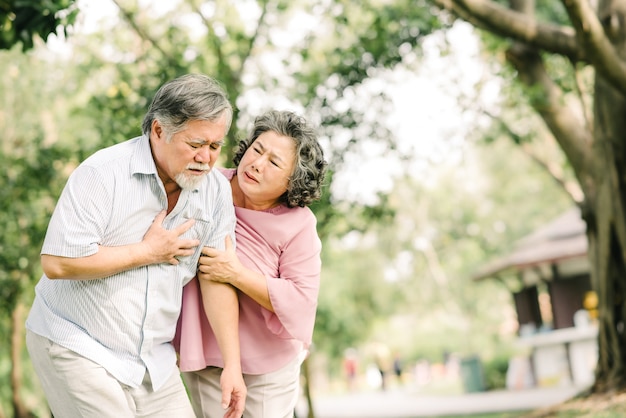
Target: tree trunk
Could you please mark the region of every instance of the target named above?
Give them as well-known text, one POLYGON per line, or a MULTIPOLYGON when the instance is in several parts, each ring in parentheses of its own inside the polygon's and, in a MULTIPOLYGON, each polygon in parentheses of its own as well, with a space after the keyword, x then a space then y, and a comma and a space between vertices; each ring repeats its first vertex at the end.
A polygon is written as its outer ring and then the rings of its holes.
MULTIPOLYGON (((626 343, 624 332, 626 321, 626 175, 624 170, 626 161, 626 97, 601 77, 602 70, 596 68, 594 111, 594 145, 592 151, 592 184, 583 184, 586 200, 583 210, 583 217, 587 224, 592 285, 598 296, 599 330, 598 341, 599 355, 594 392, 602 393, 626 390, 626 343)), ((625 29, 624 25, 626 14, 622 1, 600 0, 598 10, 599 18, 621 61, 626 61, 625 29)))
POLYGON ((12 398, 14 417, 19 418, 29 418, 33 416, 23 402, 21 397, 22 379, 22 370, 21 366, 22 362, 23 342, 24 331, 23 327, 24 315, 25 310, 24 305, 18 302, 12 313, 11 320, 11 364, 10 377, 12 393, 12 398))
MULTIPOLYGON (((626 213, 625 209, 626 193, 626 143, 624 133, 626 129, 626 99, 599 77, 596 81, 594 114, 595 124, 594 134, 595 140, 593 151, 595 184, 586 191, 586 206, 583 211, 583 216, 587 222, 592 283, 598 296, 599 308, 599 359, 596 373, 595 392, 608 392, 626 389, 626 343, 624 332, 626 321, 626 213)), ((623 51, 625 48, 615 45, 623 51)))
POLYGON ((315 418, 314 408, 313 407, 312 396, 310 386, 311 379, 310 374, 309 360, 311 354, 304 360, 302 366, 302 374, 304 378, 303 389, 305 396, 307 402, 308 412, 307 418, 315 418))

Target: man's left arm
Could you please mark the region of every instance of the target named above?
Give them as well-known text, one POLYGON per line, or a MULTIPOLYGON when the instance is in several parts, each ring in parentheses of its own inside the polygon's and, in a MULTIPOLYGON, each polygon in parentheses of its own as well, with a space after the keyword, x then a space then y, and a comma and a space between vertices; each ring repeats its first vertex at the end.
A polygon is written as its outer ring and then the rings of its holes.
MULTIPOLYGON (((224 418, 239 418, 243 414, 247 390, 242 374, 240 353, 239 330, 239 306, 237 293, 235 288, 227 284, 210 282, 205 280, 198 280, 200 285, 205 313, 216 338, 224 363, 224 367, 220 381, 222 393, 222 406, 227 412, 224 418)), ((215 202, 215 212, 216 228, 209 240, 215 243, 215 247, 220 248, 225 245, 226 236, 234 244, 236 220, 230 187, 228 186, 219 194, 215 202)))

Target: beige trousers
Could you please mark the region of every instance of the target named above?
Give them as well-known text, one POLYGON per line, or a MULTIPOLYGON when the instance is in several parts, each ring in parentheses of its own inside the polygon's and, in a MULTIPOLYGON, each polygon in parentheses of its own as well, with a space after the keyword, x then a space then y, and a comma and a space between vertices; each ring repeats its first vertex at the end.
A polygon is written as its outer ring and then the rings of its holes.
POLYGON ((157 392, 153 391, 150 379, 147 373, 141 386, 133 388, 121 383, 98 364, 37 334, 27 331, 26 342, 32 363, 37 374, 51 410, 55 418, 136 418, 140 417, 171 418, 194 418, 194 413, 182 382, 178 368, 174 366, 171 376, 166 385, 157 392))
MULTIPOLYGON (((302 358, 297 357, 282 368, 274 372, 260 375, 243 374, 247 389, 247 394, 243 418, 293 418, 299 392, 299 381, 302 358)), ((222 418, 225 412, 221 407, 221 391, 219 382, 222 369, 215 367, 210 367, 196 372, 186 372, 182 374, 190 396, 195 413, 197 418, 222 418)))

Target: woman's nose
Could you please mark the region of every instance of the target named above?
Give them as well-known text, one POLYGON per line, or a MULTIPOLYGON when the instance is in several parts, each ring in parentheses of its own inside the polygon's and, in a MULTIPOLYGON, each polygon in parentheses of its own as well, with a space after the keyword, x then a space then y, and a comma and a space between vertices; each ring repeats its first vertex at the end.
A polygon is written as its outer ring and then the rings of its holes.
POLYGON ((268 163, 268 159, 263 156, 261 156, 254 161, 251 166, 254 170, 259 171, 268 163))

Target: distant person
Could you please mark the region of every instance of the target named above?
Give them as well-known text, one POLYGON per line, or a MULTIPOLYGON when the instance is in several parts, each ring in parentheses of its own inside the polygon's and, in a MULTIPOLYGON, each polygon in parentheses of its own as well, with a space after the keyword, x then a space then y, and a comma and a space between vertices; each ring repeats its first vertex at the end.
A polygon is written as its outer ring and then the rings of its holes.
MULTIPOLYGON (((223 89, 211 78, 201 75, 186 75, 164 84, 157 92, 143 121, 143 135, 97 152, 77 167, 68 180, 51 218, 41 253, 43 275, 35 289, 35 298, 26 323, 28 350, 54 418, 98 417, 195 417, 176 364, 176 355, 172 343, 181 306, 182 288, 195 276, 201 249, 205 246, 223 248, 225 237, 234 235, 235 218, 230 188, 224 177, 211 169, 216 161, 232 119, 232 108, 223 89)), ((245 386, 240 373, 237 339, 224 332, 218 336, 230 369, 235 369, 222 384, 232 417, 239 416, 243 408, 245 386)), ((223 286, 215 289, 215 309, 222 309, 223 315, 213 319, 220 329, 236 326, 237 299, 233 291, 223 286)))
POLYGON ((236 232, 237 250, 227 241, 225 251, 205 246, 200 262, 198 277, 184 288, 183 307, 177 338, 180 356, 180 366, 198 417, 218 417, 220 412, 216 407, 223 364, 216 337, 207 322, 202 306, 200 287, 207 282, 227 283, 237 289, 240 309, 239 328, 242 367, 247 388, 247 396, 243 418, 293 418, 299 392, 300 368, 312 339, 320 283, 321 265, 321 243, 316 230, 316 217, 307 206, 320 197, 326 165, 315 131, 303 117, 287 111, 270 111, 257 117, 248 137, 240 142, 233 160, 236 168, 221 170, 230 181, 237 220, 236 232))
POLYGON ((356 350, 352 348, 346 350, 344 354, 343 365, 344 374, 347 382, 348 390, 353 391, 356 387, 356 383, 358 363, 356 350))
POLYGON ((384 364, 377 360, 376 362, 376 366, 378 371, 380 375, 380 386, 381 390, 385 391, 387 388, 387 370, 384 364))
POLYGON ((380 375, 380 387, 384 392, 387 388, 387 379, 388 373, 391 368, 391 355, 388 347, 384 344, 378 343, 375 348, 374 359, 376 367, 380 375))
POLYGON ((402 361, 399 354, 397 352, 394 356, 393 363, 393 371, 396 378, 397 382, 401 384, 402 383, 403 369, 402 361))

